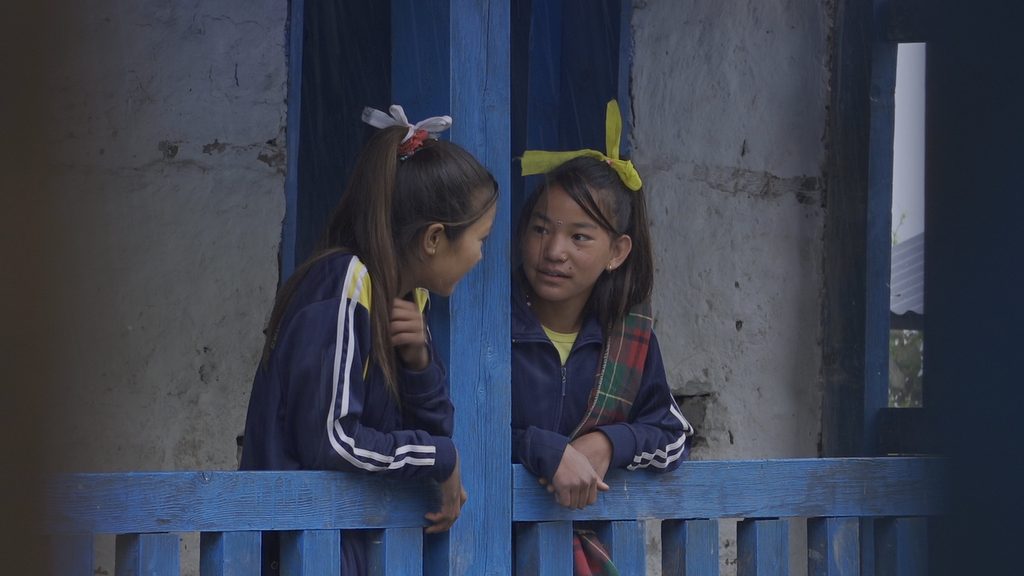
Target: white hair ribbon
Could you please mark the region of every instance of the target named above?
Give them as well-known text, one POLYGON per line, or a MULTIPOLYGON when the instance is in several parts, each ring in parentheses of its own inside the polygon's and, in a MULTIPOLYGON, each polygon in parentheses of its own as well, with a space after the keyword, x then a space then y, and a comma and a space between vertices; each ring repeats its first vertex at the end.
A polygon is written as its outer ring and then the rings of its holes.
POLYGON ((400 126, 407 127, 407 132, 402 142, 408 141, 418 130, 422 130, 434 137, 448 129, 452 123, 451 117, 446 115, 427 118, 415 124, 410 124, 401 105, 392 105, 389 109, 390 115, 374 108, 364 107, 362 114, 362 120, 372 126, 381 129, 393 126, 400 126))

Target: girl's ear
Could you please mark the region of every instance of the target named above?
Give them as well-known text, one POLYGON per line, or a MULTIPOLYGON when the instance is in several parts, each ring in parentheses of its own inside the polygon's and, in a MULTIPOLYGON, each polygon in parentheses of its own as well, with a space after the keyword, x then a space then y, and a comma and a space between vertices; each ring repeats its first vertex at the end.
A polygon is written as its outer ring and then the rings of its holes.
POLYGON ((629 235, 624 234, 612 241, 611 252, 611 259, 606 268, 608 272, 615 270, 625 262, 631 252, 632 246, 632 240, 629 235))
POLYGON ((444 238, 444 225, 439 223, 432 223, 423 232, 421 244, 421 255, 430 256, 434 256, 439 249, 444 238))

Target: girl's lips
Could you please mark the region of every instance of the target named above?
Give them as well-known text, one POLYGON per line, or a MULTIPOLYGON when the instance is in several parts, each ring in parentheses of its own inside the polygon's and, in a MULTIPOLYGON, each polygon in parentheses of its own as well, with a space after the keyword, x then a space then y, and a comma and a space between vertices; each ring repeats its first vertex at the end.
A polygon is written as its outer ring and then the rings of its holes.
POLYGON ((568 274, 561 272, 557 270, 545 269, 539 269, 538 272, 545 276, 557 278, 569 278, 568 274))

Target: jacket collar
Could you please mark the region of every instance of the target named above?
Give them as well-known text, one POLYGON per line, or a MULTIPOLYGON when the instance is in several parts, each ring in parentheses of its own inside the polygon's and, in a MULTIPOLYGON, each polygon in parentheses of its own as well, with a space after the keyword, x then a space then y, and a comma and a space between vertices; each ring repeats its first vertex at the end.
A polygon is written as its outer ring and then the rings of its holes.
MULTIPOLYGON (((548 338, 536 316, 528 305, 523 281, 520 271, 513 273, 512 290, 511 337, 516 340, 547 341, 548 338)), ((587 344, 594 342, 599 343, 603 342, 602 331, 595 315, 587 313, 577 337, 576 345, 587 344)))

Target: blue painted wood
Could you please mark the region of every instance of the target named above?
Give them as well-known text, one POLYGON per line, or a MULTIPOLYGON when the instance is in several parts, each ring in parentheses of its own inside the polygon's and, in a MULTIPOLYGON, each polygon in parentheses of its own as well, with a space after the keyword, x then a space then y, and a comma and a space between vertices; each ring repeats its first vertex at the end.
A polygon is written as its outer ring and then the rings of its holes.
POLYGON ((928 575, 927 522, 926 518, 888 518, 877 520, 875 528, 875 546, 876 558, 875 575, 880 576, 924 576, 928 575))
POLYGON ((813 518, 808 520, 807 528, 808 546, 808 576, 861 576, 860 565, 860 555, 859 522, 857 518, 813 518))
POLYGON ((601 541, 607 548, 620 574, 644 574, 646 570, 646 527, 644 521, 629 520, 627 521, 614 521, 599 523, 595 530, 601 541))
POLYGON ((859 538, 861 546, 860 551, 861 576, 875 576, 875 518, 862 518, 860 522, 859 538))
POLYGON ((200 537, 200 568, 202 576, 247 576, 259 574, 261 562, 261 533, 256 531, 243 531, 239 532, 201 532, 200 537))
POLYGON ((788 576, 789 547, 788 538, 788 521, 780 519, 746 519, 737 523, 737 576, 788 576))
POLYGON ((302 530, 302 531, 281 532, 280 549, 280 562, 281 576, 337 576, 341 571, 341 533, 337 530, 302 530))
POLYGON ((179 576, 180 568, 179 535, 175 534, 163 533, 154 534, 126 534, 118 535, 115 540, 115 576, 179 576))
POLYGON ((667 520, 662 523, 662 573, 668 575, 695 576, 717 576, 719 572, 719 528, 717 519, 697 519, 693 520, 667 520))
POLYGON ((823 255, 824 292, 822 310, 822 369, 824 389, 822 408, 822 454, 829 457, 862 456, 864 439, 864 392, 866 256, 868 138, 870 115, 870 48, 872 44, 872 2, 845 1, 837 5, 834 25, 827 127, 830 143, 827 149, 827 208, 824 212, 823 255))
MULTIPOLYGON (((49 504, 43 514, 43 525, 49 534, 116 533, 128 532, 338 529, 424 526, 423 514, 432 509, 437 489, 430 483, 381 479, 365 475, 328 472, 154 472, 57 475, 46 479, 43 493, 49 504)), ((946 512, 944 498, 948 477, 945 460, 934 458, 877 458, 869 459, 809 459, 757 461, 693 461, 668 474, 610 472, 611 491, 600 494, 597 504, 580 513, 552 505, 550 496, 522 466, 512 465, 512 484, 498 503, 509 506, 508 495, 514 493, 514 520, 625 520, 638 518, 717 518, 721 517, 935 515, 946 512), (688 498, 677 497, 684 489, 688 498)), ((508 464, 492 461, 489 468, 468 473, 508 477, 508 464)), ((455 384, 486 396, 481 383, 455 384)), ((467 512, 487 494, 471 492, 467 512)), ((500 438, 488 446, 501 451, 500 438)), ((478 511, 500 516, 502 509, 478 511)), ((472 403, 459 410, 473 413, 472 403)))
POLYGON ((944 460, 935 458, 855 458, 851 459, 810 459, 747 461, 702 461, 686 462, 673 472, 662 474, 638 472, 611 471, 607 480, 612 489, 600 495, 597 503, 581 512, 551 505, 550 494, 537 484, 536 479, 520 466, 514 466, 514 521, 578 520, 622 520, 638 518, 673 518, 678 519, 736 517, 916 515, 936 515, 944 512, 948 474, 944 460), (681 490, 686 492, 686 498, 678 498, 681 490))
POLYGON ((92 534, 69 534, 50 537, 48 543, 48 554, 51 567, 50 573, 63 576, 93 576, 94 544, 92 534))
POLYGON ((564 576, 573 572, 572 546, 573 527, 571 522, 540 522, 517 524, 515 531, 516 543, 515 547, 516 559, 515 573, 542 576, 564 576))
POLYGON ((44 493, 52 505, 43 518, 50 533, 124 533, 129 532, 336 529, 424 526, 423 515, 431 509, 437 496, 436 487, 431 483, 382 479, 367 475, 319 471, 315 472, 174 472, 99 474, 77 474, 52 477, 47 481, 44 493))
MULTIPOLYGON (((871 47, 870 129, 868 148, 868 177, 866 239, 865 346, 864 418, 862 455, 878 455, 880 414, 888 405, 889 377, 890 273, 892 239, 892 218, 893 154, 897 44, 876 40, 871 47)), ((875 0, 876 9, 884 0, 875 0)))
POLYGON ((285 182, 285 214, 282 226, 282 236, 280 252, 280 283, 285 282, 295 269, 297 228, 298 192, 298 178, 302 82, 302 58, 305 0, 291 0, 288 27, 288 75, 286 148, 287 152, 285 182))
POLYGON ((385 576, 395 574, 417 576, 423 574, 423 530, 419 528, 393 528, 376 531, 369 538, 369 548, 367 558, 368 576, 385 576))
MULTIPOLYGON (((460 451, 463 482, 470 497, 449 539, 450 574, 502 574, 511 572, 511 524, 512 493, 509 466, 511 459, 510 416, 510 329, 509 194, 500 195, 497 215, 485 251, 485 258, 462 281, 451 299, 451 356, 448 363, 451 394, 457 408, 454 439, 460 451)), ((510 15, 508 2, 481 2, 477 0, 452 0, 450 9, 452 82, 451 87, 451 109, 454 122, 450 138, 470 151, 491 170, 502 190, 509 191, 510 123, 509 77, 510 15)))

